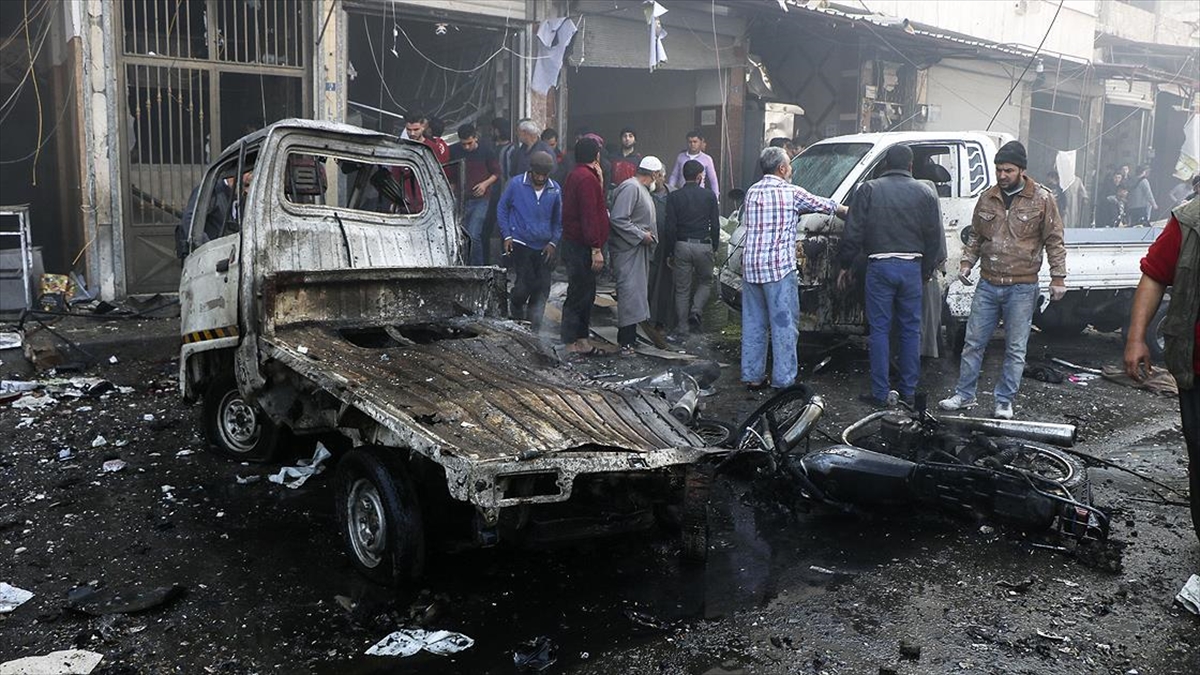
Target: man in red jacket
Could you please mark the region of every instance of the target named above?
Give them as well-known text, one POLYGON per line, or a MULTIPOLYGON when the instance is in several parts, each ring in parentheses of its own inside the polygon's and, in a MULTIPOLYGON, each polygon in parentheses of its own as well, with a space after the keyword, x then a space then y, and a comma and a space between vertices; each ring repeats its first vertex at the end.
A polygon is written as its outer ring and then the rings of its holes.
POLYGON ((570 353, 587 356, 599 355, 605 353, 589 342, 591 310, 595 299, 596 275, 604 266, 603 248, 609 236, 609 217, 605 199, 604 180, 600 166, 600 146, 595 140, 585 137, 577 141, 574 148, 575 167, 566 178, 563 185, 562 232, 560 255, 567 273, 568 289, 562 312, 561 338, 570 353))

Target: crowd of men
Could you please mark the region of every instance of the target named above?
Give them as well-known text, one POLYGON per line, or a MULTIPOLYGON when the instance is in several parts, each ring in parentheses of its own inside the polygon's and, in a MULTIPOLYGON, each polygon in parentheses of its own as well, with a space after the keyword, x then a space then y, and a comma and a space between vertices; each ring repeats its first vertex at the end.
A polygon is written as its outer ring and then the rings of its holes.
POLYGON ((601 136, 584 128, 569 147, 562 147, 556 129, 542 129, 529 118, 518 121, 516 143, 510 137, 508 119, 492 119, 487 140, 473 123, 458 127, 458 144, 443 154, 437 146, 441 139, 429 133, 429 122, 420 115, 409 115, 403 137, 427 143, 443 163, 461 162, 461 170, 448 172, 463 200, 463 227, 469 239, 469 264, 503 264, 515 276, 509 313, 540 330, 554 267, 561 262, 568 280, 560 335, 569 352, 586 356, 606 355, 608 350, 589 341, 591 313, 599 274, 609 273, 616 285, 619 354, 632 354, 640 332, 660 347, 684 341, 700 326, 702 309, 708 301, 719 238, 718 179, 714 161, 705 151, 704 134, 691 130, 670 171, 661 159, 638 152, 636 130, 623 128, 614 147, 609 150, 601 136), (502 242, 498 257, 493 257, 488 247, 494 231, 502 242))

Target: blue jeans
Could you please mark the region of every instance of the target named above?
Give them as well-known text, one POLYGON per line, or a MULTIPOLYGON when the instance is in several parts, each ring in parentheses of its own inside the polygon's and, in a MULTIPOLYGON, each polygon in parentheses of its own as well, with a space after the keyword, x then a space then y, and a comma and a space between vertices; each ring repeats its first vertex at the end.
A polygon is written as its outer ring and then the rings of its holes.
POLYGON ((488 201, 485 197, 477 199, 468 199, 465 203, 463 224, 470 241, 470 245, 468 261, 471 266, 480 266, 485 264, 484 228, 488 207, 488 201))
POLYGON ((1005 355, 1001 373, 994 392, 996 403, 1012 403, 1017 393, 1024 368, 1027 342, 1030 332, 1034 308, 1039 294, 1037 283, 1016 284, 1005 286, 994 285, 981 278, 975 291, 967 326, 956 393, 965 400, 974 400, 985 348, 1002 317, 1005 325, 1005 355))
POLYGON ((799 330, 799 295, 795 271, 780 280, 764 284, 744 283, 742 291, 742 347, 741 378, 743 382, 756 384, 765 380, 768 340, 772 350, 771 387, 784 388, 793 385, 797 374, 797 345, 799 330))
POLYGON ((866 273, 866 317, 870 328, 869 345, 872 396, 879 401, 885 400, 889 390, 890 350, 890 335, 894 319, 898 329, 899 392, 905 396, 913 396, 917 385, 920 367, 920 336, 923 283, 921 277, 922 264, 920 260, 893 259, 869 260, 866 273))

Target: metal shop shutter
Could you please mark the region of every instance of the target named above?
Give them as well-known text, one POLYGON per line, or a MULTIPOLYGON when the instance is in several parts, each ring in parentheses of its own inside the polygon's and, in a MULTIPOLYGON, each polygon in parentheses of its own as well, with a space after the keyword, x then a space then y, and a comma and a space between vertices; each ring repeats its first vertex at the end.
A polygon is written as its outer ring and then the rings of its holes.
MULTIPOLYGON (((645 23, 606 16, 588 16, 581 31, 576 35, 569 61, 570 65, 578 67, 635 68, 649 69, 649 28, 645 23)), ((658 67, 665 70, 697 70, 717 68, 717 52, 713 47, 711 31, 702 34, 694 32, 685 27, 666 25, 667 35, 663 41, 669 59, 658 67)), ((741 63, 735 57, 734 38, 718 34, 718 44, 721 49, 720 66, 727 68, 741 63)))

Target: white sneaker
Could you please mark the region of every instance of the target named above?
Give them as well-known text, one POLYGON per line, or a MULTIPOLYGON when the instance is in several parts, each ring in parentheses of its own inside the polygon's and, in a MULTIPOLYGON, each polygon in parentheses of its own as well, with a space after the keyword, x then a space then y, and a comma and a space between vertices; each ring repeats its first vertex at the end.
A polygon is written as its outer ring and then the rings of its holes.
POLYGON ((996 404, 994 412, 994 417, 998 419, 1010 420, 1014 417, 1013 408, 1011 402, 1000 402, 996 404))
POLYGON ((973 399, 964 399, 961 395, 957 393, 946 399, 939 401, 939 407, 944 410, 953 411, 968 409, 976 406, 976 401, 973 399))

